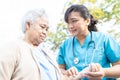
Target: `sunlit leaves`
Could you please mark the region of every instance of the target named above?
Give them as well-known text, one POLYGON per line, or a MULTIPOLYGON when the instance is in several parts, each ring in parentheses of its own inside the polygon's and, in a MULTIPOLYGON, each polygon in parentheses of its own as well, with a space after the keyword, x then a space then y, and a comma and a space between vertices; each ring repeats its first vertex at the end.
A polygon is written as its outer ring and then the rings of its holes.
POLYGON ((49 38, 48 36, 47 41, 50 41, 48 42, 52 44, 52 48, 50 48, 54 51, 57 49, 62 42, 62 41, 66 39, 69 33, 68 33, 66 24, 62 21, 64 20, 61 20, 60 24, 59 22, 58 24, 55 32, 49 32, 49 38))
POLYGON ((87 0, 92 3, 96 3, 97 0, 87 0))
POLYGON ((89 9, 90 13, 94 16, 95 19, 100 19, 104 17, 105 15, 103 10, 99 8, 95 7, 89 9))

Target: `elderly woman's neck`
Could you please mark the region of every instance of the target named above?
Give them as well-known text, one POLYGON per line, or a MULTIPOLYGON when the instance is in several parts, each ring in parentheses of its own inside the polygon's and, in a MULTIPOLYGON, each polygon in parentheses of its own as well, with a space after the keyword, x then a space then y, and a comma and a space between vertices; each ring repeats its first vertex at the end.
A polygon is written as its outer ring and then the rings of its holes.
POLYGON ((30 40, 29 36, 25 34, 23 40, 31 46, 33 47, 37 47, 37 45, 34 45, 32 41, 33 40, 30 40))

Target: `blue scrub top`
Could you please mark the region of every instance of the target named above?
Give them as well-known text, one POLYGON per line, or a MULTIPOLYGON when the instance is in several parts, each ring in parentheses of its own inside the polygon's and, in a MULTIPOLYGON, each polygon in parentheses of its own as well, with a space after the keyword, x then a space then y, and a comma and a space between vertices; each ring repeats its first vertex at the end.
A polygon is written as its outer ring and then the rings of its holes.
MULTIPOLYGON (((91 63, 92 62, 101 64, 101 65, 103 68, 110 67, 110 63, 113 63, 119 60, 120 60, 120 45, 112 38, 106 34, 104 34, 100 32, 96 32, 92 31, 92 39, 95 43, 95 47, 96 47, 94 50, 94 46, 92 42, 89 46, 88 44, 91 40, 91 34, 89 33, 86 37, 83 44, 81 45, 80 45, 78 40, 75 36, 74 41, 74 55, 73 52, 73 37, 71 37, 65 40, 61 45, 59 49, 59 54, 58 52, 57 60, 58 64, 64 64, 66 65, 66 69, 70 69, 68 68, 75 66, 78 70, 79 71, 83 70, 86 66, 87 65, 91 63), (74 59, 76 56, 79 60, 78 64, 76 64, 74 63, 74 59)), ((105 78, 102 80, 114 80, 116 79, 109 78, 105 78)))

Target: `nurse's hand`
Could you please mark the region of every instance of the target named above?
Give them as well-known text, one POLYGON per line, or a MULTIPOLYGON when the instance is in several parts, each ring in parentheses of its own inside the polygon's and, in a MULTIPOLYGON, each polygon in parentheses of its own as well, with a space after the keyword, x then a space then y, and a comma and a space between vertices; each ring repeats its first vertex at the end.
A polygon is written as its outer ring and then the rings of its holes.
POLYGON ((105 75, 104 70, 99 64, 95 63, 91 63, 88 67, 88 70, 85 71, 83 75, 83 77, 88 78, 90 80, 102 80, 102 79, 105 75))
POLYGON ((78 71, 76 67, 72 67, 66 71, 68 76, 76 76, 78 73, 78 71))

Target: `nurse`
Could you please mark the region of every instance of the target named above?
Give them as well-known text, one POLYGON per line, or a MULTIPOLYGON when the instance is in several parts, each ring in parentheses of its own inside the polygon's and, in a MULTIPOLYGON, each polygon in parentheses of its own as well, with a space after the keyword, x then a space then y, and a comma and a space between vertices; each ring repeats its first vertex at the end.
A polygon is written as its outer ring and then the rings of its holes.
POLYGON ((61 70, 64 75, 75 77, 76 75, 80 80, 83 76, 84 78, 83 80, 89 79, 94 80, 116 80, 117 77, 120 77, 120 46, 114 39, 107 35, 97 31, 97 29, 95 25, 97 24, 97 20, 95 20, 93 16, 89 13, 88 9, 83 5, 76 5, 78 4, 70 6, 67 10, 66 10, 64 18, 69 30, 72 35, 72 36, 67 39, 61 44, 57 58, 57 63, 58 63, 61 70))

